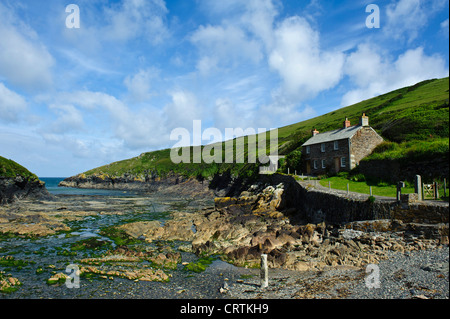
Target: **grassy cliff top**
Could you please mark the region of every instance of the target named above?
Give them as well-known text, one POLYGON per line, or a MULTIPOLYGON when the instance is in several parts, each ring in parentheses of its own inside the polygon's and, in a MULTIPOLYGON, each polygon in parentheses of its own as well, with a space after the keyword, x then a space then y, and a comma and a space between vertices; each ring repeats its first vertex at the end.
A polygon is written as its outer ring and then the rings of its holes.
POLYGON ((0 177, 8 177, 6 178, 16 177, 17 175, 21 176, 30 180, 38 180, 38 177, 34 174, 32 173, 24 167, 17 163, 9 159, 0 156, 0 177))
MULTIPOLYGON (((395 156, 402 156, 403 152, 412 158, 411 154, 415 149, 426 150, 428 143, 435 146, 437 157, 441 154, 448 157, 449 121, 449 78, 427 80, 408 87, 403 88, 357 103, 308 120, 283 127, 278 129, 279 154, 285 155, 301 150, 301 145, 310 137, 313 127, 322 132, 340 128, 345 118, 349 119, 352 124, 357 124, 363 112, 369 117, 369 124, 388 142, 397 144, 404 152, 398 149, 395 156)), ((137 157, 113 163, 87 171, 85 175, 97 175, 120 176, 126 173, 134 175, 140 175, 154 172, 161 176, 167 173, 172 172, 188 176, 208 176, 229 170, 232 174, 251 175, 257 172, 257 164, 207 164, 203 163, 195 164, 173 164, 170 159, 170 149, 151 152, 144 153, 137 157)), ((397 145, 390 145, 390 151, 396 149, 397 145)))
POLYGON ((352 125, 358 124, 360 116, 364 113, 369 117, 369 124, 386 140, 399 143, 414 140, 423 140, 433 137, 449 138, 449 78, 427 80, 408 87, 403 88, 363 101, 308 120, 280 128, 278 132, 280 145, 289 143, 288 151, 296 148, 311 136, 311 131, 314 127, 321 132, 333 130, 341 127, 345 118, 349 119, 352 125))

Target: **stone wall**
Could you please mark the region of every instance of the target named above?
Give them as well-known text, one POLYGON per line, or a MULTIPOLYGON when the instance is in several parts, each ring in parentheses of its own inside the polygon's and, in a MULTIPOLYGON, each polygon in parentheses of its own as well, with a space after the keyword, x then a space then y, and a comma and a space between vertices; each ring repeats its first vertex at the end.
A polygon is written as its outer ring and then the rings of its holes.
POLYGON ((316 224, 322 222, 334 224, 342 224, 356 221, 373 220, 394 219, 410 223, 423 223, 430 224, 449 223, 449 204, 445 202, 425 202, 399 203, 394 199, 377 199, 373 202, 368 200, 368 195, 364 194, 349 194, 330 191, 328 189, 315 185, 317 181, 308 181, 298 182, 290 176, 275 174, 269 177, 272 184, 284 183, 284 192, 282 196, 283 203, 279 206, 292 211, 295 207, 296 218, 302 220, 307 223, 312 223, 316 224))
POLYGON ((362 159, 371 154, 374 148, 378 145, 383 142, 383 138, 376 133, 371 127, 362 127, 351 139, 351 152, 354 156, 354 164, 351 168, 355 168, 355 165, 359 165, 359 163, 362 159))
POLYGON ((387 219, 396 219, 404 222, 425 223, 449 223, 449 207, 448 203, 423 202, 407 203, 399 203, 394 199, 378 199, 373 202, 368 200, 368 195, 348 195, 331 191, 318 189, 304 181, 300 186, 301 199, 302 198, 300 211, 305 215, 302 217, 311 222, 315 223, 323 221, 331 223, 346 223, 355 221, 387 219))

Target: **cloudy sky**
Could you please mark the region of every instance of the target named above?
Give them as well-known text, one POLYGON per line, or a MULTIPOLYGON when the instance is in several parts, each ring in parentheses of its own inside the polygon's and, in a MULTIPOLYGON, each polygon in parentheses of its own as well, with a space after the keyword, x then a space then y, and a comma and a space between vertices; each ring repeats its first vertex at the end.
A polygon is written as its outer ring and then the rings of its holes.
POLYGON ((224 132, 224 128, 275 128, 301 121, 422 80, 449 76, 449 0, 409 0, 337 1, 303 0, 288 1, 274 0, 65 0, 0 0, 0 155, 15 160, 40 176, 70 176, 107 163, 136 156, 143 152, 174 146, 176 142, 169 139, 173 128, 181 127, 192 131, 192 120, 202 120, 202 128, 215 127, 224 132), (366 28, 366 6, 375 3, 380 9, 380 28, 366 28), (66 6, 71 3, 79 5, 80 28, 68 28, 66 6))

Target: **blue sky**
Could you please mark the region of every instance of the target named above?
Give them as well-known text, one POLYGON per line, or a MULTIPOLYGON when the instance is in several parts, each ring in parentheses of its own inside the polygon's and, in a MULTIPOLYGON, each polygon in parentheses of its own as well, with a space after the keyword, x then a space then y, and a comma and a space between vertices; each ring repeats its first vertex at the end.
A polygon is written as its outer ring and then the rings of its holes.
POLYGON ((224 128, 275 128, 301 121, 422 80, 449 76, 449 0, 318 1, 242 0, 215 1, 199 0, 146 0, 20 1, 0 0, 0 155, 15 160, 40 176, 70 176, 107 163, 136 156, 143 152, 171 147, 177 142, 169 139, 172 129, 182 127, 192 131, 192 120, 202 120, 202 128, 215 127, 224 132, 224 128), (66 6, 72 3, 80 8, 80 28, 66 28, 66 6), (366 28, 366 6, 372 3, 380 8, 380 28, 366 28))

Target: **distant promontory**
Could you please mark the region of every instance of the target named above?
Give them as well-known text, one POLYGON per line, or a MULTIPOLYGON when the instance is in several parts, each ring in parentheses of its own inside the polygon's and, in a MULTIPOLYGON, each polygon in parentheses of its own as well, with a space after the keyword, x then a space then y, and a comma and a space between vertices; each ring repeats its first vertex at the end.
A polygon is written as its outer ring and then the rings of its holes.
POLYGON ((14 161, 0 156, 0 205, 8 204, 20 199, 29 198, 38 198, 49 197, 51 196, 45 188, 45 183, 39 180, 37 176, 24 167, 14 161))

